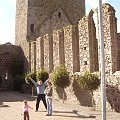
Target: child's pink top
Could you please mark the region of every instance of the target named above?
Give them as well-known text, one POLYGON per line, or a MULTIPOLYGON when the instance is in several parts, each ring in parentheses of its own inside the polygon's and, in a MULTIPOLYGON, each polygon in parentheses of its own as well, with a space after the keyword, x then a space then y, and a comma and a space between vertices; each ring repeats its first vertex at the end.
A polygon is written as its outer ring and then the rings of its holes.
POLYGON ((23 105, 23 112, 27 112, 25 111, 29 112, 28 111, 29 106, 27 105, 23 105))

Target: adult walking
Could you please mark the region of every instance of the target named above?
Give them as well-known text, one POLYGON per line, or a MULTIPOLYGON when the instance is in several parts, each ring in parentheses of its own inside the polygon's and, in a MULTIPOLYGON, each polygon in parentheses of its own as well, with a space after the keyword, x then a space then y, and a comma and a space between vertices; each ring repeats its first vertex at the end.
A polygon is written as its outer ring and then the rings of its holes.
POLYGON ((36 112, 37 112, 39 108, 39 104, 42 99, 44 105, 47 111, 47 105, 44 91, 46 86, 47 86, 47 83, 49 79, 47 79, 43 84, 42 80, 37 80, 37 82, 35 82, 30 76, 29 78, 31 81, 35 86, 37 90, 37 94, 36 105, 36 112))

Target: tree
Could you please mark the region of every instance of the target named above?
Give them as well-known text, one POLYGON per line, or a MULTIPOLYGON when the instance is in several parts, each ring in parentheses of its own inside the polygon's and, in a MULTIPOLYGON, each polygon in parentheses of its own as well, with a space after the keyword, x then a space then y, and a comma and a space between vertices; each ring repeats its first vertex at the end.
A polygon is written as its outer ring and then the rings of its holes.
MULTIPOLYGON (((81 74, 77 81, 78 84, 82 90, 90 90, 91 94, 92 97, 93 95, 93 90, 95 90, 99 87, 97 86, 100 86, 100 81, 99 77, 95 74, 90 73, 89 71, 85 71, 82 75, 81 74)), ((93 96, 92 98, 92 106, 93 104, 93 96)))
POLYGON ((37 72, 37 80, 42 80, 42 82, 45 82, 49 77, 49 76, 48 72, 44 69, 40 70, 37 72))
MULTIPOLYGON (((56 86, 54 87, 59 87, 63 89, 64 92, 64 88, 65 88, 70 85, 69 74, 65 68, 63 68, 65 67, 61 65, 57 67, 53 70, 51 77, 51 81, 52 80, 54 85, 56 86)), ((65 94, 63 91, 63 103, 64 101, 64 94, 65 94)))

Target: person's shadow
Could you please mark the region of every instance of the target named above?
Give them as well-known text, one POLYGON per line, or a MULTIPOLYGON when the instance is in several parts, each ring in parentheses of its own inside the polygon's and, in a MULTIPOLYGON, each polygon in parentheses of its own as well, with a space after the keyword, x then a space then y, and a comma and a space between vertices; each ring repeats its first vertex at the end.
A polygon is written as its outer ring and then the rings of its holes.
POLYGON ((76 110, 72 110, 74 111, 53 111, 53 113, 62 113, 60 114, 53 114, 53 116, 58 116, 67 117, 80 118, 96 118, 96 116, 90 115, 86 116, 88 115, 84 115, 78 114, 80 113, 76 110), (64 115, 64 113, 65 113, 65 114, 64 115), (70 114, 71 114, 71 115, 70 116, 70 114))

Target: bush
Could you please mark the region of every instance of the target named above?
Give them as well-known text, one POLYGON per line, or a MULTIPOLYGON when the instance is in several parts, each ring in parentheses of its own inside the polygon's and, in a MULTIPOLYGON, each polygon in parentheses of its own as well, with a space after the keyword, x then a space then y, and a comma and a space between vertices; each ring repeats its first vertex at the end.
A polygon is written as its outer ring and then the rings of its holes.
POLYGON ((25 83, 24 79, 25 79, 24 75, 16 75, 14 79, 13 80, 13 84, 14 90, 19 91, 23 90, 22 89, 22 85, 25 83))
POLYGON ((81 75, 79 79, 77 81, 78 83, 81 88, 81 89, 88 90, 95 90, 99 87, 97 86, 100 86, 100 80, 96 74, 93 74, 88 71, 87 71, 82 75, 81 75))
POLYGON ((51 81, 52 80, 54 85, 57 87, 65 88, 70 85, 69 76, 69 74, 63 66, 62 65, 57 67, 53 70, 51 77, 51 81))
POLYGON ((32 73, 27 73, 25 77, 26 82, 30 84, 32 84, 31 80, 29 80, 29 76, 30 77, 34 80, 37 81, 37 77, 36 72, 30 72, 32 73))
POLYGON ((49 77, 49 75, 47 71, 43 69, 37 72, 37 80, 42 80, 42 82, 45 82, 49 77))

